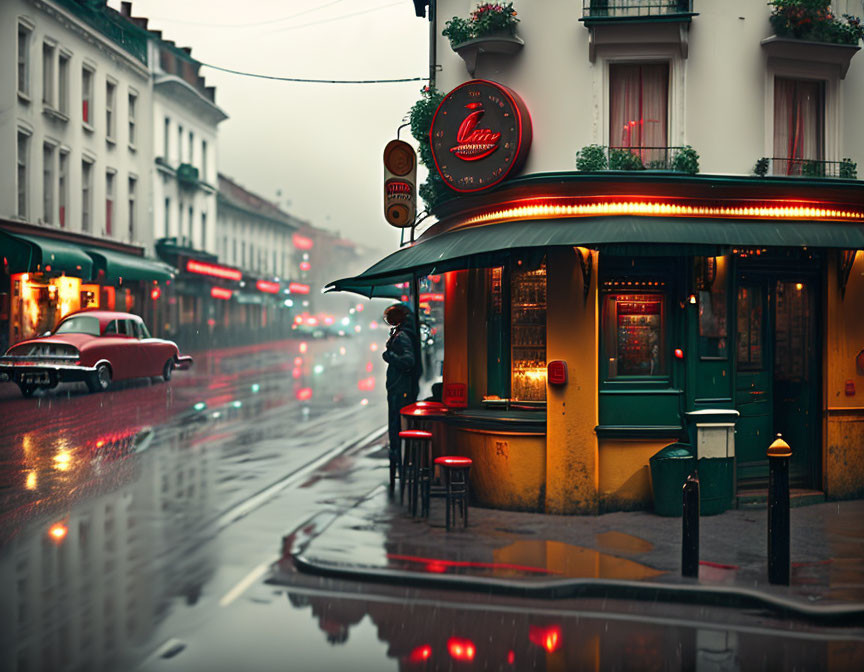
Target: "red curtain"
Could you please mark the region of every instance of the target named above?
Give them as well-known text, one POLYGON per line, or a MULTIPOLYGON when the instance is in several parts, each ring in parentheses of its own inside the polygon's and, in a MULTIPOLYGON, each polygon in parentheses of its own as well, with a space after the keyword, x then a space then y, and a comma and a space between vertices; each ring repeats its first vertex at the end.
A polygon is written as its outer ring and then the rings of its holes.
POLYGON ((823 159, 823 116, 824 112, 823 83, 818 81, 799 80, 776 77, 774 96, 774 158, 787 160, 778 162, 775 166, 775 173, 786 174, 797 174, 801 172, 802 161, 823 159))
POLYGON ((640 148, 657 147, 665 149, 652 151, 640 151, 644 164, 656 159, 665 159, 667 143, 669 65, 659 64, 610 64, 610 146, 615 147, 640 148))

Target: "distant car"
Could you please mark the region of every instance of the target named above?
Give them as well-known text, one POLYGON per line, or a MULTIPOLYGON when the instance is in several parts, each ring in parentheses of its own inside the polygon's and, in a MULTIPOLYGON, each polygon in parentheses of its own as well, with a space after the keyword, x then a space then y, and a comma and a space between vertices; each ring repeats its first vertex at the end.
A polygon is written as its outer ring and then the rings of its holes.
POLYGON ((177 345, 171 341, 151 337, 147 327, 139 316, 127 313, 96 310, 86 310, 70 314, 63 318, 52 333, 15 344, 0 359, 0 371, 17 384, 25 397, 32 396, 37 389, 54 387, 61 382, 84 381, 91 392, 105 391, 114 380, 161 376, 163 380, 169 381, 174 369, 188 369, 192 364, 192 357, 180 355, 177 345))

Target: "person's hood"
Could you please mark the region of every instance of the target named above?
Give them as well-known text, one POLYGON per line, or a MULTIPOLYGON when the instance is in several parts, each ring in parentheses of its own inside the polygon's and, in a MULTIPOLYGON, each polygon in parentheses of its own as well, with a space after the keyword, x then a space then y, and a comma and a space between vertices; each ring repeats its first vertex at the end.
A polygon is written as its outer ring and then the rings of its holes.
POLYGON ((397 327, 397 331, 403 331, 413 338, 417 335, 418 331, 416 318, 413 312, 408 308, 404 317, 400 324, 397 327))

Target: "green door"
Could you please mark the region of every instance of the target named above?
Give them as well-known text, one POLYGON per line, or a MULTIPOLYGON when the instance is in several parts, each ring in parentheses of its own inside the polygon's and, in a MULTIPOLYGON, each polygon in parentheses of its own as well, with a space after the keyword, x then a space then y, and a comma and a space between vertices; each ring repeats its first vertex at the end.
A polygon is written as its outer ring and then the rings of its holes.
POLYGON ((818 413, 819 393, 817 355, 816 300, 818 285, 815 280, 802 277, 795 279, 778 279, 774 285, 774 431, 780 433, 792 448, 793 453, 790 465, 790 478, 793 484, 802 487, 819 487, 819 442, 818 413))
POLYGON ((736 462, 739 487, 766 487, 768 471, 766 450, 779 432, 792 448, 793 456, 790 465, 791 483, 798 487, 818 488, 820 481, 820 413, 817 314, 818 276, 779 271, 769 273, 745 273, 738 276, 736 312, 736 369, 735 392, 736 407, 740 414, 736 434, 736 462))
POLYGON ((737 290, 736 313, 736 377, 735 392, 736 408, 740 414, 736 430, 736 454, 737 478, 739 483, 759 481, 767 478, 767 466, 766 449, 772 440, 773 418, 773 371, 771 354, 768 348, 769 321, 769 286, 765 280, 740 277, 737 290))

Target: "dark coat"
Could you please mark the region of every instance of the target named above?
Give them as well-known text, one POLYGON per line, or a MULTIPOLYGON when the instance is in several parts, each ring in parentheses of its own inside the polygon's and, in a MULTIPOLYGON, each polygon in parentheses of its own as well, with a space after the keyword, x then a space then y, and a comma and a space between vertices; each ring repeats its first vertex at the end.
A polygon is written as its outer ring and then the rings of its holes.
POLYGON ((409 312, 400 324, 391 329, 391 333, 382 356, 388 364, 386 378, 386 388, 388 397, 405 397, 416 399, 419 392, 419 381, 422 371, 420 359, 416 351, 417 345, 417 335, 416 324, 413 314, 409 312))

